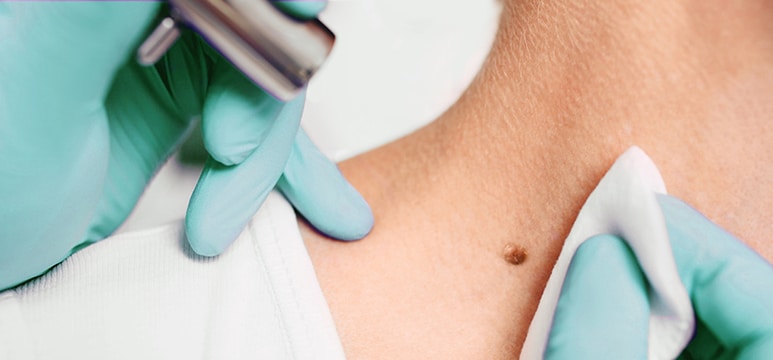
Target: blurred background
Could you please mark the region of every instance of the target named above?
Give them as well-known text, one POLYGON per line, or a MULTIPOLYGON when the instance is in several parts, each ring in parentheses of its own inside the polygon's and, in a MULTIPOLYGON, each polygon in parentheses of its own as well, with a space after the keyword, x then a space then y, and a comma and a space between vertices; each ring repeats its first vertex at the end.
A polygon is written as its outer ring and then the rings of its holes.
MULTIPOLYGON (((498 0, 331 0, 320 18, 336 35, 336 44, 328 60, 309 85, 302 125, 316 145, 331 159, 340 161, 391 141, 415 130, 430 122, 453 104, 474 77, 489 51, 498 23, 500 5, 498 0)), ((194 160, 201 151, 193 141, 167 162, 151 183, 132 214, 117 232, 123 232, 151 227, 184 218, 189 198, 202 168, 194 160)))

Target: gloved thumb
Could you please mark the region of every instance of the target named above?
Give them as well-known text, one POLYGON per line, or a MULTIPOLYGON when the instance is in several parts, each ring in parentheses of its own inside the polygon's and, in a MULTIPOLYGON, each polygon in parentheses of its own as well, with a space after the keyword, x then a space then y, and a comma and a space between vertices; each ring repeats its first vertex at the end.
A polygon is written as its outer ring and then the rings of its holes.
POLYGON ((551 328, 549 341, 545 354, 546 359, 645 359, 647 355, 647 346, 649 315, 649 304, 647 300, 647 284, 634 255, 625 242, 618 237, 610 235, 598 235, 589 239, 582 244, 575 253, 564 281, 551 328))

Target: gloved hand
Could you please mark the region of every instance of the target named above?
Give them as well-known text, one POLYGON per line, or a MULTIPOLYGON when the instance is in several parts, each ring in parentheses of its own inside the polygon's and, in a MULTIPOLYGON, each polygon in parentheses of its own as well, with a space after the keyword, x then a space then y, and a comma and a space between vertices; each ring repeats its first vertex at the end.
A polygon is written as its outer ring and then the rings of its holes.
MULTIPOLYGON (((756 253, 682 201, 666 195, 657 195, 664 214, 680 278, 690 295, 697 319, 696 334, 681 356, 688 359, 768 359, 773 353, 773 267, 756 253)), ((576 252, 569 269, 554 318, 545 358, 564 359, 645 359, 647 355, 647 341, 649 310, 646 280, 639 268, 633 254, 622 239, 609 235, 602 235, 589 239, 576 252)))
MULTIPOLYGON (((41 274, 80 248, 108 236, 125 220, 156 170, 184 138, 194 122, 201 119, 206 148, 211 155, 192 196, 186 218, 186 234, 193 249, 201 255, 216 255, 225 249, 242 230, 277 182, 296 209, 321 231, 333 237, 346 240, 362 238, 371 229, 373 219, 367 204, 299 129, 303 96, 285 104, 270 97, 240 74, 234 67, 191 32, 184 35, 155 67, 142 67, 135 62, 135 51, 148 32, 161 7, 160 2, 0 2, 0 194, 0 291, 41 274)), ((318 3, 296 2, 285 4, 296 16, 314 16, 321 8, 318 3)))

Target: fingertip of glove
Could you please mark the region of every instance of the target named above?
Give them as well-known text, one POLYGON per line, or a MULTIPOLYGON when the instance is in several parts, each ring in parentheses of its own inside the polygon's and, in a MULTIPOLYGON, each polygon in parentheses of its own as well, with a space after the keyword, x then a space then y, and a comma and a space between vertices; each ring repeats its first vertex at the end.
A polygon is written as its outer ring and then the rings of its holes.
POLYGON ((207 150, 211 157, 222 165, 229 166, 237 165, 242 163, 257 149, 258 145, 257 143, 249 143, 233 144, 229 146, 217 146, 207 145, 205 141, 205 147, 209 150, 207 150))
POLYGON ((301 177, 301 181, 291 184, 287 178, 287 172, 278 182, 278 188, 293 205, 309 222, 312 226, 329 237, 343 241, 354 241, 362 239, 369 234, 374 225, 374 215, 369 205, 357 190, 343 178, 336 169, 335 172, 318 172, 316 177, 307 176, 301 177), (320 191, 308 191, 309 185, 304 183, 312 178, 316 179, 316 186, 324 185, 320 191))
POLYGON ((367 236, 371 231, 374 225, 374 216, 369 206, 356 191, 355 194, 342 198, 340 200, 332 211, 329 207, 325 210, 310 206, 304 206, 292 201, 294 206, 298 209, 314 228, 329 237, 338 240, 347 242, 360 240, 367 236))
POLYGON ((207 257, 214 257, 220 255, 224 250, 224 248, 212 246, 209 242, 200 242, 191 240, 189 236, 189 244, 191 248, 196 254, 207 257))
POLYGON ((322 230, 323 232, 336 239, 347 242, 360 240, 367 236, 371 231, 374 225, 374 217, 371 208, 363 198, 355 190, 355 194, 348 197, 349 204, 345 205, 341 211, 340 224, 332 223, 330 228, 322 230))
POLYGON ((229 101, 233 106, 228 107, 228 101, 220 101, 217 106, 211 105, 207 107, 202 127, 204 146, 213 159, 224 165, 230 166, 240 164, 246 160, 264 141, 271 127, 269 122, 264 119, 274 119, 278 110, 270 109, 264 112, 265 108, 258 106, 249 108, 238 102, 229 101))
POLYGON ((207 257, 212 257, 217 256, 224 252, 235 239, 238 234, 232 234, 224 232, 224 228, 218 227, 213 227, 205 221, 199 221, 197 216, 190 209, 186 217, 185 226, 185 231, 188 243, 192 251, 199 255, 207 257))
POLYGON ((575 254, 573 261, 578 260, 585 260, 594 261, 596 259, 607 256, 618 256, 621 254, 630 254, 630 251, 623 240, 616 236, 608 234, 599 234, 588 239, 580 245, 575 254))
POLYGON ((290 1, 286 0, 272 0, 271 2, 279 9, 293 17, 303 20, 307 20, 315 18, 327 5, 327 1, 315 0, 310 0, 302 1, 294 0, 290 1))
POLYGON ((606 234, 602 234, 591 237, 580 245, 573 257, 570 266, 570 273, 577 273, 575 281, 595 283, 601 279, 605 279, 605 284, 614 284, 635 274, 642 276, 635 256, 624 240, 617 236, 606 234))
POLYGON ((350 207, 354 209, 352 217, 352 225, 350 230, 343 233, 339 238, 346 241, 360 240, 369 234, 372 230, 375 220, 371 209, 369 205, 356 190, 352 189, 356 194, 350 198, 353 203, 350 207))

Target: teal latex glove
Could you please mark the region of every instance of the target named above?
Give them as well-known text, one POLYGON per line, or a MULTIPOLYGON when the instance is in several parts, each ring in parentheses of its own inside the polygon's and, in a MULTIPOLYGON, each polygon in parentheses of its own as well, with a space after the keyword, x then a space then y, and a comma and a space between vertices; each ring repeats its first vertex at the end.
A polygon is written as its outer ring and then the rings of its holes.
MULTIPOLYGON (((0 195, 0 291, 41 274, 82 247, 106 237, 118 227, 130 213, 155 171, 182 141, 193 124, 200 119, 207 151, 211 154, 190 201, 186 219, 186 233, 193 250, 202 255, 216 255, 225 249, 238 235, 276 183, 298 211, 318 229, 333 237, 346 240, 362 238, 370 230, 373 220, 368 205, 298 128, 303 106, 303 96, 284 105, 255 86, 193 33, 186 33, 155 67, 142 67, 134 61, 135 51, 150 29, 162 4, 158 2, 92 2, 0 2, 0 195)), ((296 2, 289 5, 297 16, 313 16, 321 9, 318 3, 296 2)))
MULTIPOLYGON (((695 312, 697 323, 695 336, 681 356, 687 359, 768 359, 773 353, 773 267, 756 253, 682 201, 666 195, 659 195, 658 199, 664 214, 680 278, 689 293, 695 312)), ((551 331, 546 358, 563 359, 645 359, 647 355, 647 339, 649 310, 646 279, 639 269, 633 254, 622 239, 609 235, 602 235, 589 239, 576 252, 564 283, 551 331)))

